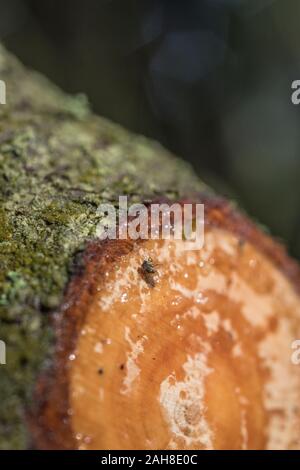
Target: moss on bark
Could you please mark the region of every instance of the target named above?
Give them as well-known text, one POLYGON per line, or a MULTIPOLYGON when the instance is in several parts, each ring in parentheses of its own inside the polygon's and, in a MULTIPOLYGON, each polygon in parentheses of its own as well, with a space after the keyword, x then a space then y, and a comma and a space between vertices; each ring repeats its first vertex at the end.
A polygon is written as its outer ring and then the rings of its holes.
POLYGON ((84 96, 70 97, 63 93, 43 77, 26 69, 0 45, 0 79, 7 83, 7 104, 0 107, 0 339, 5 341, 7 346, 7 364, 0 366, 0 449, 13 449, 26 448, 29 442, 23 419, 24 405, 29 403, 33 383, 37 373, 51 354, 52 342, 50 322, 51 316, 60 303, 72 270, 72 262, 76 253, 83 249, 86 242, 95 236, 95 228, 99 220, 96 209, 101 202, 112 202, 117 205, 118 195, 127 195, 130 202, 142 202, 162 195, 174 199, 194 191, 205 189, 188 165, 177 159, 156 143, 130 133, 120 127, 92 114, 84 96))

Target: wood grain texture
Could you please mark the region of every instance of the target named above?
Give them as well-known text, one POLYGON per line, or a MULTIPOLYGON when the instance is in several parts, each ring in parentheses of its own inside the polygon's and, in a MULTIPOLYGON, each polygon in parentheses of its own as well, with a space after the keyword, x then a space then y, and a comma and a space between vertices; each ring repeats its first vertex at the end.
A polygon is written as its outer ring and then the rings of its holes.
POLYGON ((82 271, 72 280, 56 322, 57 346, 55 361, 38 383, 36 406, 29 412, 29 421, 35 446, 41 448, 116 449, 276 449, 299 448, 299 373, 291 361, 291 343, 299 334, 300 303, 299 298, 299 266, 286 255, 281 246, 259 230, 248 219, 223 200, 198 196, 198 200, 206 204, 206 231, 204 248, 199 251, 185 251, 183 241, 150 240, 141 242, 123 241, 93 242, 84 254, 82 271), (149 286, 138 271, 144 260, 150 258, 156 263, 155 287, 149 286))

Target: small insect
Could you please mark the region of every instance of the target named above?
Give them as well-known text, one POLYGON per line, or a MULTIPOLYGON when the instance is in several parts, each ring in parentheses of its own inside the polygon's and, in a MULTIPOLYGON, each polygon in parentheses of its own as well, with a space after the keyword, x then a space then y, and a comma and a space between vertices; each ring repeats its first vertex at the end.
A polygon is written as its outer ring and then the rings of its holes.
POLYGON ((246 242, 245 239, 241 238, 238 240, 238 245, 240 249, 241 247, 241 250, 244 246, 246 242))
POLYGON ((138 270, 139 273, 145 282, 151 287, 155 287, 155 281, 154 276, 157 272, 157 264, 154 264, 152 258, 148 258, 147 260, 144 260, 141 266, 138 270))

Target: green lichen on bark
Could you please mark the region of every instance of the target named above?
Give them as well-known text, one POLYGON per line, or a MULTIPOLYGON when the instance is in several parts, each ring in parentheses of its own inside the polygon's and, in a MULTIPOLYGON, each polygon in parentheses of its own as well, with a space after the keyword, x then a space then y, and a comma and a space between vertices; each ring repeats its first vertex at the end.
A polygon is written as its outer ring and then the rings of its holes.
POLYGON ((127 132, 122 128, 92 114, 84 96, 69 97, 39 75, 26 69, 0 46, 0 79, 7 83, 7 105, 0 105, 0 339, 5 341, 7 346, 7 364, 0 366, 0 449, 15 448, 26 448, 28 442, 23 417, 24 405, 29 403, 33 383, 37 373, 51 353, 53 343, 49 318, 61 302, 64 290, 70 276, 72 261, 76 252, 82 249, 87 241, 95 236, 95 228, 98 221, 97 208, 100 203, 109 202, 117 204, 118 195, 127 195, 130 202, 140 202, 163 195, 173 199, 194 190, 203 190, 203 186, 187 165, 172 156, 158 144, 127 132))

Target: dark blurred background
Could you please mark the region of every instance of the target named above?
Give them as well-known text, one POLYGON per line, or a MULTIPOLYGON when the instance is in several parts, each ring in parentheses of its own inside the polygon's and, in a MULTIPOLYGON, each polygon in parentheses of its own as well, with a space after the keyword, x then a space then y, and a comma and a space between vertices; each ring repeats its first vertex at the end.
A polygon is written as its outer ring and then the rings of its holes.
POLYGON ((300 0, 294 0, 23 0, 0 0, 0 36, 5 45, 19 56, 24 63, 44 73, 68 92, 85 92, 96 112, 124 125, 133 130, 159 140, 170 149, 191 162, 199 174, 222 193, 239 201, 257 220, 270 227, 273 233, 286 241, 292 253, 300 257, 300 108, 291 103, 291 82, 300 78, 300 0))

